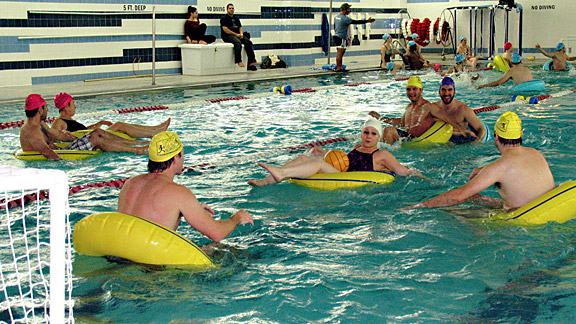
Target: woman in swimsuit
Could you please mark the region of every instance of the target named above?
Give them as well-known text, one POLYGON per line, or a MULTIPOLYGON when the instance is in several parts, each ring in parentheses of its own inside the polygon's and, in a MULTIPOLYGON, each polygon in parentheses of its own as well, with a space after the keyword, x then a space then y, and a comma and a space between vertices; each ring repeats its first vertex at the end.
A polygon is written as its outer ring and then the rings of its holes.
POLYGON ((399 52, 392 48, 392 37, 388 34, 384 34, 382 37, 384 41, 381 51, 381 68, 385 69, 391 72, 391 74, 395 74, 397 70, 403 68, 403 64, 399 63, 391 62, 391 56, 399 52))
POLYGON ((455 54, 461 54, 465 56, 466 60, 466 64, 474 68, 476 68, 478 59, 477 57, 471 55, 471 50, 469 46, 467 45, 467 41, 466 37, 462 36, 461 35, 460 40, 461 43, 457 49, 457 53, 455 54))
MULTIPOLYGON (((389 152, 383 149, 379 150, 377 146, 382 137, 382 124, 372 117, 362 125, 361 144, 357 144, 348 155, 350 163, 348 171, 375 171, 388 169, 400 176, 416 175, 422 177, 421 172, 407 168, 398 162, 396 158, 389 152)), ((265 178, 257 180, 252 180, 248 182, 250 185, 259 187, 274 184, 280 182, 285 179, 293 177, 306 178, 318 173, 333 173, 340 172, 334 167, 325 161, 322 157, 312 158, 306 155, 300 155, 295 159, 280 167, 275 166, 263 163, 257 163, 271 174, 265 178)), ((315 148, 315 154, 328 153, 323 149, 315 148)))

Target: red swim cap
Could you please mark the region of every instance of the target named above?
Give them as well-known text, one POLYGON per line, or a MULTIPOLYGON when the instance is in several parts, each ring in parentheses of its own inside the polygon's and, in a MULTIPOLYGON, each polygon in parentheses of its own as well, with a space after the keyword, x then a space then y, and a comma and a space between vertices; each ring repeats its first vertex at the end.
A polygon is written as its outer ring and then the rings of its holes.
POLYGON ((46 104, 46 101, 41 95, 37 94, 30 94, 27 98, 26 100, 25 107, 26 110, 33 110, 43 106, 46 104))
POLYGON ((504 49, 507 50, 511 48, 512 48, 512 44, 510 42, 506 42, 504 45, 504 49))
POLYGON ((66 107, 67 104, 73 100, 73 97, 70 95, 66 93, 59 93, 59 94, 55 96, 54 101, 55 105, 58 109, 62 109, 66 107))

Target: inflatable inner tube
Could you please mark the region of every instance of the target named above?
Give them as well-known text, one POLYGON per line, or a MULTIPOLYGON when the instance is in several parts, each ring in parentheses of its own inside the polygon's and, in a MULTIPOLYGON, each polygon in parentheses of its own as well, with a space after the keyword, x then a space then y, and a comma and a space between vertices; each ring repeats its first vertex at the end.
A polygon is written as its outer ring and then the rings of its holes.
POLYGON ((495 219, 506 221, 508 223, 523 225, 534 225, 543 224, 550 221, 561 223, 565 222, 576 217, 576 181, 564 181, 564 183, 547 193, 539 197, 522 207, 512 212, 506 213, 499 213, 494 216, 495 219))
POLYGON ((287 182, 310 188, 325 190, 332 190, 344 188, 354 188, 372 184, 388 184, 395 180, 395 174, 388 170, 383 170, 379 171, 356 171, 332 173, 320 173, 307 178, 291 178, 287 180, 287 182))
POLYGON ((209 257, 195 244, 181 235, 155 222, 143 218, 116 212, 103 212, 90 215, 77 222, 74 227, 73 238, 74 249, 81 254, 91 256, 113 256, 123 258, 138 263, 158 265, 182 265, 205 266, 213 264, 209 257))
MULTIPOLYGON (((95 157, 102 152, 99 150, 92 150, 88 151, 78 150, 55 150, 55 151, 61 159, 70 160, 83 160, 95 157)), ((49 160, 40 153, 36 151, 25 151, 19 150, 14 153, 14 155, 17 159, 29 161, 46 161, 49 160)), ((67 142, 66 146, 70 144, 67 142)))
POLYGON ((413 147, 422 147, 427 146, 433 144, 440 144, 447 143, 451 137, 453 132, 453 127, 449 124, 441 120, 437 120, 426 132, 419 137, 408 142, 406 144, 413 147))
MULTIPOLYGON (((553 62, 554 61, 550 60, 543 64, 543 70, 546 71, 552 71, 553 69, 553 62)), ((573 69, 573 65, 569 62, 567 62, 567 70, 573 69)))
POLYGON ((545 85, 544 81, 540 80, 530 80, 532 81, 528 81, 514 85, 509 89, 510 91, 515 92, 523 92, 532 91, 537 92, 535 91, 541 92, 545 90, 545 85))
POLYGON ((502 72, 507 72, 510 68, 510 67, 507 61, 502 56, 498 55, 496 56, 495 56, 493 64, 495 68, 496 69, 502 72))

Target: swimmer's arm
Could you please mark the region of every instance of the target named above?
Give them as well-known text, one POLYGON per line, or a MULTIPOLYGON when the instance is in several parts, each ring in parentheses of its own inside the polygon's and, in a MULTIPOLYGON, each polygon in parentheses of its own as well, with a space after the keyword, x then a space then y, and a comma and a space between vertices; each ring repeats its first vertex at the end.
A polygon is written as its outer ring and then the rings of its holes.
POLYGON ((475 113, 474 113, 472 109, 468 107, 466 110, 467 114, 466 118, 470 126, 478 133, 474 134, 476 138, 475 142, 476 141, 480 141, 486 136, 487 132, 487 131, 482 123, 475 113))
POLYGON ((62 119, 58 118, 52 123, 52 128, 61 131, 63 131, 67 129, 67 124, 62 119))
POLYGON ((59 130, 48 126, 45 122, 41 122, 41 126, 49 135, 52 140, 65 141, 69 142, 74 141, 78 138, 69 132, 65 130, 59 130))
POLYGON ((542 54, 550 58, 554 58, 555 56, 556 55, 547 52, 542 49, 539 44, 536 44, 535 48, 539 50, 542 54))
POLYGON ((229 218, 228 219, 216 220, 212 217, 213 213, 212 209, 208 207, 208 205, 199 203, 195 196, 189 189, 183 187, 178 189, 180 192, 177 196, 179 201, 184 202, 180 210, 188 224, 212 240, 218 242, 225 238, 235 230, 237 226, 249 223, 253 225, 253 220, 251 215, 244 210, 240 210, 229 218))
POLYGON ((28 138, 28 141, 32 147, 34 151, 41 153, 45 157, 50 160, 62 160, 55 151, 51 149, 49 145, 47 144, 43 135, 40 131, 31 134, 27 134, 28 138))
POLYGON ((568 57, 567 55, 567 61, 572 61, 576 60, 576 57, 568 57))
POLYGON ((507 82, 511 77, 511 74, 509 69, 501 78, 497 80, 483 85, 480 85, 476 88, 479 89, 486 87, 492 87, 501 85, 507 82))
POLYGON ((402 176, 408 176, 414 173, 415 176, 418 176, 419 172, 418 171, 414 172, 404 166, 398 162, 396 158, 389 152, 385 150, 380 150, 373 155, 376 160, 377 164, 382 168, 379 169, 387 168, 396 174, 402 176))
POLYGON ((385 123, 396 126, 400 126, 403 125, 403 116, 402 118, 392 117, 394 118, 383 116, 381 116, 378 112, 372 111, 371 112, 370 110, 369 115, 385 123))

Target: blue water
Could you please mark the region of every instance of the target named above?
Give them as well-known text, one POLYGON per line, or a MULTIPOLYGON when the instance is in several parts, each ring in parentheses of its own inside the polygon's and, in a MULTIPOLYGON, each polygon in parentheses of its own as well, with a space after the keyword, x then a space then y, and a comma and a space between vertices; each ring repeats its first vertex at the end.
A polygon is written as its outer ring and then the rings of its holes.
MULTIPOLYGON (((476 323, 573 323, 576 319, 576 280, 575 221, 530 227, 508 226, 479 219, 488 211, 468 204, 449 208, 402 211, 397 210, 465 183, 472 169, 497 159, 499 154, 493 143, 414 149, 399 145, 385 146, 404 164, 420 170, 433 181, 401 177, 390 185, 329 192, 316 191, 285 183, 263 188, 252 188, 245 182, 267 175, 255 162, 285 163, 299 154, 277 149, 356 133, 371 109, 390 116, 400 116, 408 102, 404 92, 405 81, 347 87, 339 86, 310 93, 223 102, 163 111, 107 116, 103 118, 153 125, 172 117, 171 129, 182 137, 188 166, 211 161, 217 168, 185 173, 175 178, 218 212, 217 217, 227 218, 242 207, 254 214, 255 226, 242 226, 220 244, 211 244, 218 268, 203 272, 186 269, 149 267, 140 265, 111 263, 102 258, 73 255, 75 316, 79 322, 96 321, 119 323, 340 323, 434 323, 453 322, 476 323)), ((576 95, 546 99, 539 104, 510 107, 524 120, 524 144, 541 150, 548 160, 557 183, 574 179, 576 95)), ((262 93, 277 85, 291 84, 295 89, 390 79, 376 71, 336 76, 118 96, 104 96, 77 100, 78 113, 161 104, 167 105, 203 99, 262 93)), ((67 170, 72 186, 122 178, 146 172, 146 158, 122 153, 106 153, 86 162, 22 162, 9 155, 19 147, 17 128, 0 131, 4 146, 0 154, 0 164, 67 170)), ((91 188, 70 196, 72 224, 93 212, 115 210, 119 188, 91 188)), ((476 90, 467 77, 457 78, 457 98, 475 108, 508 102, 512 95, 503 88, 476 90)), ((576 88, 572 73, 544 73, 534 68, 535 77, 547 81, 546 94, 576 88)), ((439 75, 425 75, 423 96, 432 101, 438 100, 439 75)), ((1 122, 23 119, 22 107, 13 104, 0 109, 1 122)), ((210 241, 183 223, 178 231, 199 244, 208 245, 210 241)), ((504 108, 478 115, 491 127, 504 108)), ((329 144, 328 149, 350 150, 352 142, 329 144)), ((500 74, 486 70, 480 82, 494 81, 500 74)), ((87 125, 102 118, 78 118, 87 125)), ((484 192, 496 197, 494 188, 484 192)))

